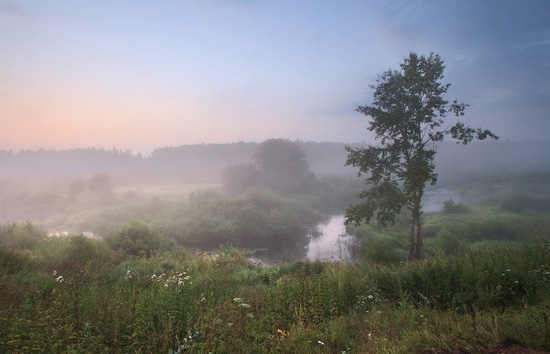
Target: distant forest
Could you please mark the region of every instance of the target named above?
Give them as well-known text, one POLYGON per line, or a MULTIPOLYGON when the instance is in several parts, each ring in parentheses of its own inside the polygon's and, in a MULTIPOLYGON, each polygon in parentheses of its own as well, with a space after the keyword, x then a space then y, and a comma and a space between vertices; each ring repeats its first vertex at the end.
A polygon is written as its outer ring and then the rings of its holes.
MULTIPOLYGON (((215 182, 220 180, 221 172, 229 165, 250 162, 260 143, 252 142, 238 142, 222 144, 201 144, 159 148, 147 156, 117 149, 89 148, 62 150, 24 150, 17 152, 0 150, 0 178, 24 178, 73 177, 90 176, 97 173, 107 173, 117 182, 154 182, 169 179, 175 179, 182 182, 215 182)), ((443 143, 439 146, 436 164, 440 177, 440 181, 457 178, 474 177, 522 172, 550 171, 550 141, 497 141, 475 143, 465 146, 452 143, 443 143)), ((348 144, 332 142, 298 142, 304 149, 311 171, 318 176, 355 176, 357 171, 353 168, 344 166, 347 154, 343 147, 348 144)), ((361 144, 350 144, 356 147, 361 144)))

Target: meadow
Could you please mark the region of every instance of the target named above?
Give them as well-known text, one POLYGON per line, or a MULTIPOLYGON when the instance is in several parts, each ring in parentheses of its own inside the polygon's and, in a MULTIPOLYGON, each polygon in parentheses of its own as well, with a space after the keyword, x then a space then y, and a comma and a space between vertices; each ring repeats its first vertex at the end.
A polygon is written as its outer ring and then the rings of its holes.
MULTIPOLYGON (((1 248, 2 276, 0 322, 0 347, 2 352, 134 353, 279 353, 424 353, 435 348, 441 353, 459 348, 473 352, 488 347, 511 344, 550 350, 550 240, 537 239, 515 247, 501 246, 486 250, 469 251, 453 257, 431 257, 421 261, 391 265, 365 263, 358 265, 311 262, 296 262, 267 267, 252 263, 246 252, 231 248, 223 248, 212 254, 192 253, 181 249, 138 257, 122 257, 108 248, 104 243, 81 235, 73 235, 63 239, 43 239, 27 250, 1 248)), ((30 225, 16 225, 30 232, 39 232, 30 225)))
POLYGON ((223 245, 209 251, 192 251, 184 244, 194 235, 212 234, 213 239, 249 230, 251 235, 263 232, 269 242, 283 242, 300 227, 317 221, 322 197, 285 197, 258 190, 230 199, 210 189, 189 195, 186 202, 160 198, 137 203, 132 210, 117 204, 89 212, 86 223, 110 214, 116 227, 97 240, 77 233, 64 237, 48 237, 46 230, 31 221, 0 224, 0 352, 91 353, 422 353, 482 352, 487 348, 518 346, 550 351, 550 222, 548 206, 548 174, 455 184, 458 191, 463 187, 464 202, 446 202, 441 212, 425 214, 426 255, 422 260, 407 262, 404 257, 404 216, 389 230, 368 225, 350 229, 362 242, 360 264, 291 261, 268 267, 253 260, 253 249, 223 245), (166 215, 171 209, 178 216, 196 213, 171 234, 161 225, 172 225, 166 215), (248 224, 244 218, 253 209, 257 224, 248 224))

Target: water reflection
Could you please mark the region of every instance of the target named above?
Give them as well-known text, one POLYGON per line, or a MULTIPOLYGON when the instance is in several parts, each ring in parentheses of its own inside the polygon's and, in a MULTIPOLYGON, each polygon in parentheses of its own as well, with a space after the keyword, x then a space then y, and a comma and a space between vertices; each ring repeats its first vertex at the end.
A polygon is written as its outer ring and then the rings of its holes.
POLYGON ((318 225, 315 231, 310 234, 310 241, 307 247, 307 253, 306 258, 309 260, 336 261, 353 262, 353 258, 350 253, 350 247, 354 245, 355 239, 353 236, 347 234, 345 229, 344 220, 344 215, 334 215, 325 222, 318 225))

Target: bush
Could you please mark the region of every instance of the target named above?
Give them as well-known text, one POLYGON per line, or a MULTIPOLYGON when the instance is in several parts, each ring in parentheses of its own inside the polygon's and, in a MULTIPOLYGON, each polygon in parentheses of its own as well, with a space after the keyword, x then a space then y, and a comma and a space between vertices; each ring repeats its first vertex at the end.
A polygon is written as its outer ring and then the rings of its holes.
POLYGON ((457 253, 465 249, 462 242, 460 238, 450 232, 446 229, 442 229, 438 234, 436 238, 436 242, 439 247, 445 255, 452 255, 457 253))
POLYGON ((443 214, 464 214, 469 212, 469 208, 465 205, 461 203, 456 203, 451 199, 444 201, 443 206, 441 212, 443 214))
POLYGON ((150 229, 147 225, 136 221, 134 221, 122 227, 122 228, 115 233, 110 235, 105 238, 107 245, 112 249, 124 255, 137 256, 149 256, 156 251, 170 247, 170 242, 155 231, 150 229))
POLYGON ((35 226, 29 221, 23 223, 18 223, 14 222, 3 225, 0 225, 0 247, 11 249, 30 249, 37 245, 41 241, 48 237, 45 231, 35 226))
POLYGON ((371 238, 364 243, 363 248, 364 249, 363 253, 365 257, 366 261, 376 263, 387 264, 391 264, 398 263, 404 259, 403 255, 401 253, 398 242, 394 240, 386 238, 371 238))
POLYGON ((52 271, 54 270, 64 275, 82 273, 90 273, 97 272, 100 267, 106 264, 110 264, 114 259, 114 254, 104 242, 79 234, 72 234, 66 237, 52 237, 43 242, 32 250, 33 259, 43 270, 52 271))
POLYGON ((9 250, 4 248, 0 248, 0 276, 12 274, 22 271, 26 269, 32 269, 33 263, 29 256, 22 251, 18 250, 9 250))

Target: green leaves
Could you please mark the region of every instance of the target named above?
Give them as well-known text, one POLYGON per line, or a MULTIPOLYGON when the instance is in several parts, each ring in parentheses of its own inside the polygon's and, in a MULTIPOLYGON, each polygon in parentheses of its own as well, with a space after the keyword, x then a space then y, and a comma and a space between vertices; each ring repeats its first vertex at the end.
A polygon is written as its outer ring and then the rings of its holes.
POLYGON ((395 218, 399 213, 407 201, 407 197, 398 186, 396 182, 386 181, 370 189, 360 193, 359 197, 365 201, 361 204, 349 206, 346 210, 346 224, 353 223, 357 225, 364 221, 368 222, 374 217, 376 217, 377 223, 381 226, 386 226, 395 222, 395 218))
POLYGON ((451 113, 461 117, 468 105, 455 100, 450 104, 443 96, 451 85, 441 83, 445 66, 440 56, 431 52, 428 57, 410 53, 409 57, 404 59, 399 71, 389 70, 380 75, 374 86, 374 99, 372 104, 357 107, 357 111, 371 118, 369 130, 374 132, 380 145, 357 149, 347 148, 348 154, 346 165, 352 165, 359 168, 359 175, 366 174, 365 181, 371 188, 361 193, 360 197, 365 201, 361 204, 350 206, 346 211, 346 221, 355 223, 368 222, 375 216, 379 225, 386 226, 388 222, 393 222, 404 205, 412 211, 409 257, 421 254, 422 240, 420 221, 422 196, 427 183, 434 185, 437 181, 434 160, 436 152, 436 143, 442 141, 449 135, 459 143, 467 144, 475 139, 499 138, 487 129, 474 129, 461 122, 457 122, 449 128, 441 129, 447 114, 451 113))
POLYGON ((478 129, 471 128, 462 123, 463 122, 458 122, 450 128, 448 132, 457 143, 467 144, 471 142, 475 139, 479 140, 483 140, 487 138, 498 139, 498 137, 490 131, 486 129, 476 128, 478 129))

